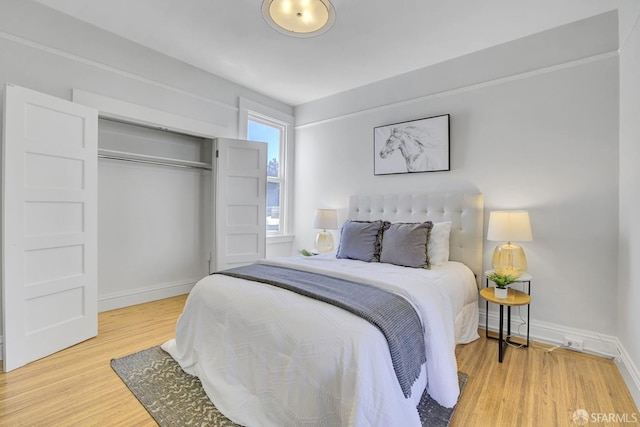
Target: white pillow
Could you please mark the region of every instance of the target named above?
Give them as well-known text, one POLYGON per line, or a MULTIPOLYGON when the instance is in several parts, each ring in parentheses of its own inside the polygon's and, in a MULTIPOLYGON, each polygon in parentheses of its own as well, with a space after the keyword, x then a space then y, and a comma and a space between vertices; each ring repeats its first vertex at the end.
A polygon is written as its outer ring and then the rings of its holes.
POLYGON ((427 248, 428 257, 431 265, 440 265, 449 260, 449 255, 450 233, 452 222, 441 222, 439 223, 434 223, 431 232, 427 248))

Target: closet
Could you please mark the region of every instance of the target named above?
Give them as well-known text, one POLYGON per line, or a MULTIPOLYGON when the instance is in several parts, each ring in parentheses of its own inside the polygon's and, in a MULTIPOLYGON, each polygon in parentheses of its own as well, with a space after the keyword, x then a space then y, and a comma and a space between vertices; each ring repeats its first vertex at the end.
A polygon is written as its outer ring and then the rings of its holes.
POLYGON ((212 140, 99 118, 98 125, 98 295, 101 302, 99 309, 114 308, 111 299, 117 303, 131 291, 160 287, 167 289, 187 287, 209 273, 211 248, 211 204, 205 195, 211 194, 212 140))
POLYGON ((189 285, 210 272, 264 257, 266 226, 266 144, 222 138, 201 130, 208 128, 206 124, 112 99, 84 94, 71 102, 7 83, 5 90, 2 171, 2 290, 4 370, 8 371, 96 335, 98 300, 105 310, 147 294, 149 301, 171 286, 189 285))

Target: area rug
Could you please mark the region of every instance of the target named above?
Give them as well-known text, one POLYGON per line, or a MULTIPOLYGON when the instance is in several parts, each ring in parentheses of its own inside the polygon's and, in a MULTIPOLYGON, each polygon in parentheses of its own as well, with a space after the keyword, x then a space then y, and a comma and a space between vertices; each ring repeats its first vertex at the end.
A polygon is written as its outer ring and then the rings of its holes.
MULTIPOLYGON (((120 358, 111 360, 111 366, 134 395, 142 404, 161 427, 207 426, 212 427, 239 427, 219 412, 206 395, 198 378, 185 373, 174 359, 157 346, 120 358)), ((447 427, 455 409, 451 409, 442 407, 425 392, 417 408, 423 426, 436 427, 447 427)), ((464 388, 468 376, 463 373, 458 373, 460 389, 464 388)))

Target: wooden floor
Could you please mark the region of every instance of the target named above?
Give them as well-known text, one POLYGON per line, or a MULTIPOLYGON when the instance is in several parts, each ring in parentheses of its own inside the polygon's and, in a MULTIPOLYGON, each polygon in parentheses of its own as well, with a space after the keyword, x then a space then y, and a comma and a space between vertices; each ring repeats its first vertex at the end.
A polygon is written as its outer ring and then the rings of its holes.
POLYGON ((184 306, 185 296, 172 298, 111 311, 99 314, 99 332, 97 337, 8 373, 0 373, 0 426, 157 426, 155 422, 110 367, 110 359, 119 357, 160 344, 174 336, 176 321, 184 306))
POLYGON ((633 400, 616 365, 612 360, 564 349, 549 351, 551 347, 534 342, 529 348, 507 348, 503 363, 498 363, 498 342, 484 338, 484 330, 480 330, 482 338, 470 344, 457 346, 456 351, 459 370, 469 374, 468 381, 450 423, 450 427, 521 426, 578 426, 571 418, 576 410, 583 409, 590 415, 586 426, 640 426, 640 413, 633 400))
MULTIPOLYGON (((155 422, 110 368, 110 359, 123 356, 161 343, 174 336, 175 323, 186 298, 181 296, 99 314, 99 335, 95 338, 9 373, 0 373, 0 426, 156 426, 155 422)), ((587 426, 640 425, 640 415, 615 365, 609 360, 560 349, 547 353, 547 347, 535 344, 529 349, 508 348, 503 364, 497 363, 497 342, 483 338, 457 349, 459 369, 470 376, 451 423, 450 427, 576 426, 570 417, 577 408, 608 417, 612 414, 632 420, 634 413, 639 423, 608 422, 594 423, 591 418, 587 426)))

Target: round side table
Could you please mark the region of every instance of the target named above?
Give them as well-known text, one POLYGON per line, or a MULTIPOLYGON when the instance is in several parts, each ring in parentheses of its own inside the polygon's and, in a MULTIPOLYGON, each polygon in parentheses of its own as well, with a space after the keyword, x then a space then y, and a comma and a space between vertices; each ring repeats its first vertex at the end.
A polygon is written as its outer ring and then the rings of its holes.
MULTIPOLYGON (((526 293, 514 289, 508 288, 508 293, 507 298, 495 298, 494 287, 485 287, 480 290, 480 296, 487 301, 487 308, 489 302, 500 305, 499 314, 499 338, 498 336, 499 346, 498 359, 501 364, 502 362, 507 345, 510 341, 511 335, 511 307, 516 306, 529 305, 531 301, 531 297, 526 293), (507 333, 505 338, 503 331, 504 327, 504 307, 507 306, 507 333)), ((525 347, 529 347, 529 328, 527 328, 527 343, 525 347)), ((495 339, 494 337, 490 337, 487 331, 487 337, 495 339)))

